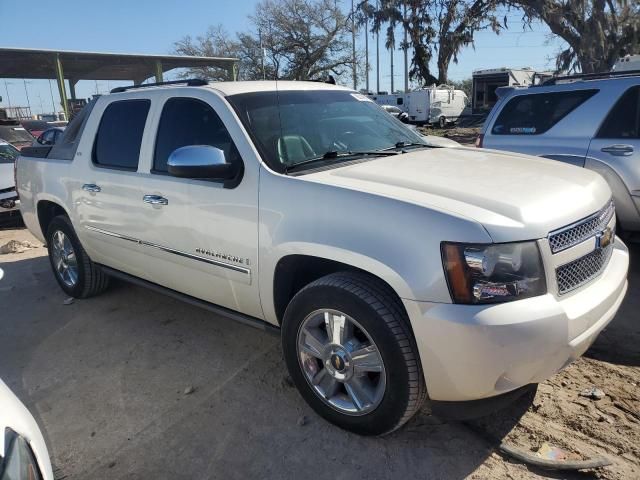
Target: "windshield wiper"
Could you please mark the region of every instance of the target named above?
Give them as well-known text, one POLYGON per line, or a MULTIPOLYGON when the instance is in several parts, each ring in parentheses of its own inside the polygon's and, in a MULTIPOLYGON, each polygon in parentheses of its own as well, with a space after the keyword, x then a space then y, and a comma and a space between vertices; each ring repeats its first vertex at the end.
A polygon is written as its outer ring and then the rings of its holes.
POLYGON ((325 162, 328 160, 355 158, 363 156, 387 156, 399 154, 401 152, 396 152, 384 150, 374 150, 372 151, 359 151, 355 152, 349 151, 326 151, 323 155, 311 158, 285 167, 285 174, 295 170, 296 170, 300 167, 307 166, 311 164, 325 162))
POLYGON ((430 147, 427 144, 419 142, 406 142, 400 141, 402 142, 397 142, 395 145, 381 150, 382 151, 387 151, 385 152, 392 151, 398 149, 403 149, 409 147, 430 147))

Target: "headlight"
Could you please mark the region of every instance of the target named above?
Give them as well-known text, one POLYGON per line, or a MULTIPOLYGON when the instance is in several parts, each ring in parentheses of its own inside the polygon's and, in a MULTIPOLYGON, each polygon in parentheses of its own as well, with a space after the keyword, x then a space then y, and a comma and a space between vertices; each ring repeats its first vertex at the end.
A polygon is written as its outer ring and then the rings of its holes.
POLYGON ((3 452, 4 457, 0 457, 0 480, 42 480, 39 468, 32 451, 26 440, 8 428, 5 433, 5 452, 3 452))
POLYGON ((547 290, 545 277, 539 250, 535 241, 530 242, 497 244, 464 244, 443 242, 441 249, 444 268, 450 292, 454 303, 467 304, 480 304, 504 302, 545 294, 547 290))

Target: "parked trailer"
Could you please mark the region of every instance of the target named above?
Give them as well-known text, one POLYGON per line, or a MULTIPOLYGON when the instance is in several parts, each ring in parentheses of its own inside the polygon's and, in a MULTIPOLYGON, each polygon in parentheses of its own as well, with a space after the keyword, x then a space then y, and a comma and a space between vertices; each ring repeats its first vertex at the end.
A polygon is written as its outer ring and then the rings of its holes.
POLYGON ((372 99, 380 105, 392 105, 398 107, 408 114, 411 122, 416 123, 434 123, 443 126, 457 121, 468 102, 466 94, 462 91, 446 85, 442 85, 416 90, 411 92, 394 94, 378 94, 372 95, 372 99))
POLYGON ((472 114, 486 114, 492 109, 499 97, 496 94, 496 90, 501 87, 529 86, 541 83, 547 79, 552 77, 552 72, 538 72, 528 67, 524 68, 509 68, 504 67, 498 68, 479 70, 475 70, 472 75, 473 80, 472 109, 472 114))

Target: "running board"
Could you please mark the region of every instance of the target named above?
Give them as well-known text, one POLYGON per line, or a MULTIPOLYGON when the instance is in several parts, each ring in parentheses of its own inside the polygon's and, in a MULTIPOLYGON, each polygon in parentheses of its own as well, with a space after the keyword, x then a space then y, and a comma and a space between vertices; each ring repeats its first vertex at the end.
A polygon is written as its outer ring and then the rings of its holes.
POLYGON ((159 285, 154 283, 102 265, 98 265, 107 275, 154 291, 204 309, 221 316, 235 321, 242 324, 261 330, 276 336, 280 336, 280 328, 257 318, 234 311, 179 292, 159 285))

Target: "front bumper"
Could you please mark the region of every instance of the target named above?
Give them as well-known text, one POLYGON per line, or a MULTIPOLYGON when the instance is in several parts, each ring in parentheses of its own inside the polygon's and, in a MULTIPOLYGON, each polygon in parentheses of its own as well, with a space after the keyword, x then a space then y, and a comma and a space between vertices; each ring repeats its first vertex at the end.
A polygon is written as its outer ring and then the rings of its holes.
POLYGON ((615 315, 627 291, 628 250, 620 240, 616 239, 610 261, 599 277, 566 298, 550 294, 502 304, 472 306, 403 300, 411 321, 421 360, 429 397, 436 401, 461 401, 474 400, 500 395, 532 383, 542 382, 582 355, 615 315))

